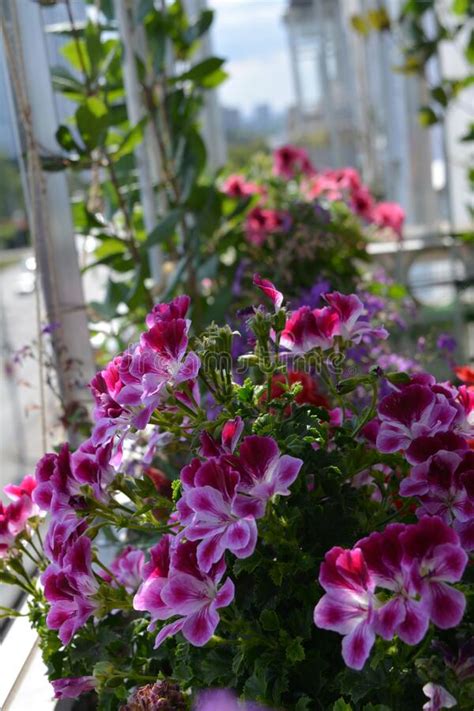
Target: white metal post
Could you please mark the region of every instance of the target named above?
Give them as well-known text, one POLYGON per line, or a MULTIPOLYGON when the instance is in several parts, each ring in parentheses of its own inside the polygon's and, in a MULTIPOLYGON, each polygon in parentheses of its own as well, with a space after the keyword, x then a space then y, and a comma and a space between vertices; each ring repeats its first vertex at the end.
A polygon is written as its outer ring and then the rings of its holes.
POLYGON ((66 176, 63 172, 42 172, 39 161, 39 154, 55 154, 59 150, 54 136, 58 126, 40 6, 27 0, 4 0, 1 20, 6 50, 9 73, 14 93, 20 131, 26 138, 27 161, 30 168, 28 172, 28 193, 29 220, 35 243, 38 272, 40 276, 48 320, 57 326, 52 335, 57 367, 59 384, 66 412, 70 412, 79 404, 87 404, 90 400, 87 385, 95 370, 89 335, 82 284, 76 249, 66 176))

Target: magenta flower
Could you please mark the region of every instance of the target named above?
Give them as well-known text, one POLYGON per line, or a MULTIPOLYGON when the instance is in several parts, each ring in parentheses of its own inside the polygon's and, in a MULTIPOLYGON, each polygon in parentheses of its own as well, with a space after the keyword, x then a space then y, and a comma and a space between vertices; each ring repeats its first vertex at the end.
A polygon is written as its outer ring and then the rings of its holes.
POLYGON ((330 349, 334 344, 334 339, 338 332, 339 324, 339 318, 336 312, 328 307, 312 310, 307 306, 303 306, 292 313, 286 324, 281 337, 281 346, 289 351, 294 355, 303 354, 315 348, 330 349))
POLYGON ((33 501, 44 511, 49 511, 54 515, 74 507, 74 498, 80 495, 80 488, 71 471, 71 457, 67 442, 61 448, 58 454, 54 453, 48 453, 43 456, 36 465, 35 476, 37 484, 32 494, 33 501))
POLYGON ((146 324, 148 328, 152 328, 156 324, 161 321, 172 321, 178 319, 185 319, 187 313, 191 302, 190 296, 185 295, 176 296, 170 303, 162 303, 156 304, 146 318, 146 324))
POLYGON ((230 175, 224 182, 222 186, 222 192, 230 197, 237 198, 246 198, 254 194, 262 193, 264 188, 252 182, 246 181, 242 175, 235 174, 237 175, 230 175))
POLYGON ((270 711, 256 703, 239 700, 235 693, 224 689, 212 689, 200 693, 195 705, 193 707, 193 711, 270 711))
POLYGON ((407 497, 416 497, 421 501, 421 506, 417 511, 417 516, 428 515, 439 515, 446 523, 451 524, 456 521, 467 522, 474 520, 474 451, 460 451, 456 452, 440 450, 426 461, 415 466, 408 477, 400 483, 400 495, 407 497))
POLYGON ((422 606, 434 624, 443 629, 451 628, 459 624, 463 616, 466 602, 463 594, 447 584, 457 582, 461 579, 469 558, 460 544, 458 535, 438 517, 424 517, 418 524, 407 526, 401 537, 406 562, 411 563, 410 572, 411 580, 421 599, 422 606))
POLYGON ((468 444, 465 438, 451 431, 440 432, 433 436, 425 436, 419 437, 412 442, 406 451, 406 459, 411 464, 419 464, 426 461, 433 455, 442 450, 460 453, 468 449, 468 444))
POLYGON ((404 211, 400 205, 396 203, 382 202, 377 204, 372 208, 369 220, 382 228, 391 228, 400 238, 401 236, 404 222, 406 216, 404 211))
POLYGON ((419 384, 415 382, 385 397, 379 404, 378 412, 381 423, 377 438, 377 448, 383 452, 393 452, 403 449, 407 449, 413 441, 420 437, 431 436, 451 430, 459 417, 459 409, 454 401, 448 398, 443 390, 437 391, 434 386, 419 384))
POLYGON ((263 245, 269 234, 284 231, 288 229, 291 223, 291 218, 287 213, 271 209, 267 209, 257 206, 248 211, 245 221, 245 231, 247 240, 252 244, 258 247, 263 245))
POLYGON ((343 635, 342 654, 346 665, 355 669, 362 669, 369 655, 375 640, 374 623, 374 595, 375 583, 368 570, 362 551, 358 548, 348 551, 335 546, 326 555, 320 570, 319 580, 326 593, 317 604, 314 611, 314 623, 321 628, 336 631, 343 635))
POLYGON ((87 523, 85 519, 78 518, 72 511, 64 514, 59 517, 54 517, 50 522, 44 543, 44 550, 49 560, 62 566, 64 557, 71 547, 85 532, 87 528, 87 523))
POLYGON ((30 497, 26 495, 23 495, 6 506, 0 500, 0 558, 6 557, 17 536, 25 530, 29 518, 37 513, 30 497))
POLYGON ((46 618, 46 622, 49 628, 58 630, 59 638, 65 646, 69 643, 74 635, 87 621, 97 608, 97 604, 93 598, 99 587, 92 570, 92 549, 90 539, 83 535, 74 542, 63 555, 61 564, 51 563, 41 577, 46 600, 50 603, 50 609, 46 618))
POLYGON ((267 279, 262 278, 258 273, 253 276, 253 284, 259 288, 264 294, 270 298, 276 310, 280 309, 284 298, 282 293, 278 291, 272 282, 267 279))
POLYGON ((448 585, 460 581, 467 563, 467 555, 461 546, 457 534, 437 517, 425 517, 415 525, 391 524, 382 533, 376 532, 358 542, 352 552, 335 547, 329 551, 320 570, 319 581, 326 592, 315 608, 314 619, 316 626, 336 631, 343 635, 343 658, 348 666, 358 669, 363 667, 377 634, 390 641, 396 633, 406 644, 418 644, 426 634, 430 621, 442 629, 454 627, 461 621, 466 603, 464 594, 448 585))
POLYGON ((213 458, 200 466, 194 477, 194 487, 185 492, 180 503, 179 511, 183 514, 183 505, 187 525, 183 533, 189 541, 199 541, 197 548, 197 561, 202 572, 208 573, 212 566, 220 561, 226 550, 231 551, 238 558, 248 558, 254 551, 258 535, 255 519, 252 515, 240 515, 238 511, 237 498, 237 490, 240 480, 239 473, 231 468, 224 458, 213 458))
POLYGON ((134 598, 134 609, 150 611, 153 620, 150 629, 154 629, 156 620, 178 617, 176 621, 172 622, 161 629, 156 638, 155 648, 161 645, 166 638, 181 632, 188 641, 195 646, 204 646, 212 636, 219 622, 218 608, 229 606, 234 596, 234 583, 228 578, 220 588, 219 585, 225 572, 225 563, 223 559, 217 564, 212 566, 207 574, 200 570, 197 560, 197 543, 189 541, 185 542, 173 541, 169 535, 159 552, 159 565, 152 570, 148 567, 144 572, 148 577, 134 598))
POLYGON ((324 298, 328 303, 338 317, 337 335, 341 336, 344 340, 349 341, 355 344, 359 344, 363 337, 368 336, 384 339, 388 337, 388 332, 383 328, 373 328, 367 319, 367 312, 362 302, 359 297, 353 294, 349 295, 344 295, 338 292, 333 292, 325 295, 324 298))
POLYGON ((237 489, 238 493, 234 506, 235 510, 242 516, 253 515, 256 519, 264 516, 267 501, 276 495, 287 496, 291 493, 289 488, 297 478, 303 463, 301 459, 288 455, 281 455, 277 443, 270 437, 252 435, 245 438, 240 447, 238 457, 228 458, 228 461, 239 471, 240 479, 237 489))
POLYGON ((312 165, 307 152, 305 149, 290 145, 285 145, 278 149, 274 153, 274 160, 273 171, 275 175, 288 179, 290 179, 300 174, 308 176, 313 176, 316 171, 312 165))
POLYGON ((203 431, 200 436, 201 446, 199 452, 204 457, 214 457, 224 453, 233 454, 244 428, 244 422, 239 416, 232 420, 228 420, 224 425, 221 434, 221 445, 219 445, 209 433, 203 431))
POLYGON ((429 682, 423 688, 423 692, 428 698, 430 700, 423 705, 423 711, 441 711, 441 709, 454 707, 457 703, 456 699, 442 686, 429 682))
POLYGON ((141 584, 143 579, 143 574, 145 562, 145 555, 142 551, 132 546, 127 546, 118 554, 109 567, 114 578, 104 571, 100 573, 101 577, 113 586, 116 586, 116 581, 122 585, 130 594, 135 593, 141 584))
POLYGON ((82 677, 68 678, 63 678, 51 681, 55 694, 55 699, 76 698, 82 694, 91 691, 97 687, 97 680, 92 676, 80 676, 82 677))
POLYGON ((37 485, 36 478, 30 475, 26 475, 23 479, 19 485, 10 484, 4 487, 4 491, 7 496, 13 501, 19 500, 22 496, 26 496, 32 499, 32 494, 37 485))
POLYGON ((102 445, 95 445, 91 439, 87 439, 71 456, 71 467, 73 475, 76 480, 80 485, 87 484, 91 486, 96 497, 100 500, 105 499, 105 489, 111 482, 115 475, 115 471, 111 465, 112 451, 112 441, 102 445))

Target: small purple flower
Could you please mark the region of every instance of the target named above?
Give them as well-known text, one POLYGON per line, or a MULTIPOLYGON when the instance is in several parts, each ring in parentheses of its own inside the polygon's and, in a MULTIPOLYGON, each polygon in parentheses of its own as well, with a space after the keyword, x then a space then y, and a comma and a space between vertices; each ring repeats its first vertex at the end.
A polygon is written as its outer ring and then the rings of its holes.
POLYGON ((54 690, 56 699, 72 698, 76 698, 82 694, 93 690, 96 688, 97 682, 93 676, 83 676, 79 677, 58 679, 51 682, 54 690))
POLYGON ((454 707, 457 703, 456 699, 442 686, 429 682, 423 688, 423 692, 428 698, 430 700, 423 705, 423 711, 441 711, 441 709, 454 707))
POLYGON ((457 341, 451 334, 443 333, 438 336, 436 345, 439 350, 445 351, 449 353, 453 353, 457 347, 457 341))
POLYGON ((240 701, 234 692, 223 689, 213 689, 200 693, 195 705, 193 707, 193 711, 270 711, 256 703, 245 701, 240 701))
POLYGON ((145 556, 144 552, 132 546, 127 546, 117 555, 110 566, 110 570, 114 576, 114 579, 105 572, 101 572, 101 577, 115 587, 117 581, 131 594, 136 592, 143 580, 143 573, 145 562, 145 556))

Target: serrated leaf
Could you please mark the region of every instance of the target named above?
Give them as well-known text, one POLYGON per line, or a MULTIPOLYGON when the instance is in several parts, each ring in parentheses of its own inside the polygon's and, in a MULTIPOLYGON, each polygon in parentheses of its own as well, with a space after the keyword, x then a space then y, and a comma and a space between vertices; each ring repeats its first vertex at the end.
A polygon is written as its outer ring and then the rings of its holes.
POLYGON ((333 704, 332 711, 352 711, 352 706, 349 704, 341 697, 333 704))
POLYGON ((305 660, 305 651, 303 646, 301 637, 297 637, 289 643, 286 649, 286 659, 291 663, 296 663, 305 660))
POLYGON ((274 610, 266 609, 261 612, 259 619, 262 627, 265 631, 277 631, 280 626, 280 622, 277 614, 274 610))

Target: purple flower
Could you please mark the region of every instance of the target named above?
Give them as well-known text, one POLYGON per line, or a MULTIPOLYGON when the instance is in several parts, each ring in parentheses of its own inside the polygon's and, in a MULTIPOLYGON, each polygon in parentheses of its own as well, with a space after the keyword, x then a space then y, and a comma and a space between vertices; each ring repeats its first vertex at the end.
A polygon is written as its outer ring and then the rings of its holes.
POLYGON ((224 689, 214 689, 206 691, 200 693, 195 705, 193 707, 193 711, 267 711, 269 710, 256 703, 239 700, 235 693, 224 689))
POLYGON ((344 295, 338 292, 333 292, 324 295, 324 298, 337 315, 338 319, 337 335, 340 335, 344 340, 352 342, 356 344, 360 343, 363 337, 371 336, 380 339, 384 339, 388 337, 388 332, 383 328, 373 328, 367 319, 367 312, 361 300, 354 294, 348 295, 344 295))
POLYGON ((375 633, 373 628, 374 610, 374 595, 375 583, 368 570, 362 552, 359 548, 349 551, 334 546, 326 555, 320 570, 319 580, 326 593, 317 604, 314 611, 314 621, 317 627, 335 631, 343 635, 342 654, 346 665, 355 669, 362 669, 369 655, 375 640, 375 633))
POLYGON ((113 578, 103 571, 101 577, 115 587, 117 581, 131 594, 136 592, 143 580, 143 573, 145 562, 145 555, 142 551, 132 546, 127 546, 117 555, 110 566, 110 570, 114 576, 113 578))
POLYGON ((254 551, 258 534, 255 519, 252 515, 241 516, 237 504, 237 490, 240 480, 239 473, 231 468, 224 458, 212 458, 199 467, 194 476, 194 486, 184 493, 178 510, 182 512, 184 505, 186 526, 184 534, 188 540, 199 541, 197 548, 197 558, 200 569, 206 573, 221 559, 227 549, 239 558, 249 557, 254 551))
POLYGON ((457 703, 456 699, 442 686, 429 682, 423 688, 423 692, 428 698, 430 700, 423 705, 423 711, 439 711, 444 708, 451 708, 458 704, 457 703))
POLYGON ((449 353, 453 353, 457 347, 457 341, 451 334, 443 333, 438 336, 436 344, 438 349, 446 351, 449 353))
POLYGON ((153 621, 149 629, 154 629, 156 620, 178 617, 176 621, 164 626, 157 635, 155 648, 161 645, 166 638, 181 632, 187 641, 196 646, 204 646, 214 633, 219 621, 218 609, 229 605, 234 597, 234 583, 228 578, 222 586, 218 586, 226 570, 224 558, 212 567, 207 574, 200 570, 197 559, 197 543, 189 541, 181 542, 166 536, 159 552, 158 568, 145 568, 146 579, 134 599, 134 607, 138 610, 146 610, 151 613, 153 621))
POLYGON ((96 688, 97 682, 93 676, 83 676, 79 677, 58 679, 51 682, 54 690, 56 699, 71 698, 76 698, 82 694, 91 691, 96 688))
POLYGON ((60 639, 64 645, 68 645, 74 635, 97 609, 97 604, 93 598, 98 589, 98 585, 92 570, 92 550, 90 538, 82 535, 71 544, 61 558, 61 563, 51 563, 41 577, 45 596, 51 606, 46 619, 49 629, 58 629, 60 639))
POLYGON ((74 479, 71 469, 71 457, 67 442, 61 448, 58 454, 54 453, 47 453, 40 459, 36 467, 35 474, 37 485, 32 495, 34 501, 42 510, 50 511, 53 515, 73 508, 74 498, 81 494, 78 482, 74 479))
POLYGON ((376 532, 358 542, 352 551, 335 547, 327 553, 320 570, 319 580, 326 593, 318 603, 314 612, 314 623, 319 627, 336 631, 344 636, 342 650, 346 665, 360 670, 369 656, 376 634, 390 641, 396 633, 406 644, 418 644, 426 633, 430 620, 442 630, 457 626, 462 618, 466 603, 464 595, 449 585, 460 580, 467 564, 467 555, 460 545, 458 535, 438 517, 426 517, 414 525, 391 524, 382 533, 376 532))
POLYGON ((440 432, 446 432, 452 429, 460 416, 460 408, 447 390, 440 386, 420 384, 416 382, 414 375, 412 379, 413 384, 408 385, 382 399, 378 408, 378 412, 381 423, 377 438, 377 448, 383 452, 393 452, 408 448, 414 439, 425 436, 432 436, 440 432))
POLYGON ((71 456, 71 467, 74 477, 79 484, 87 484, 91 486, 96 497, 100 500, 104 500, 106 487, 110 484, 115 475, 115 471, 111 465, 112 451, 112 442, 110 441, 102 445, 95 445, 91 439, 87 439, 71 456))

